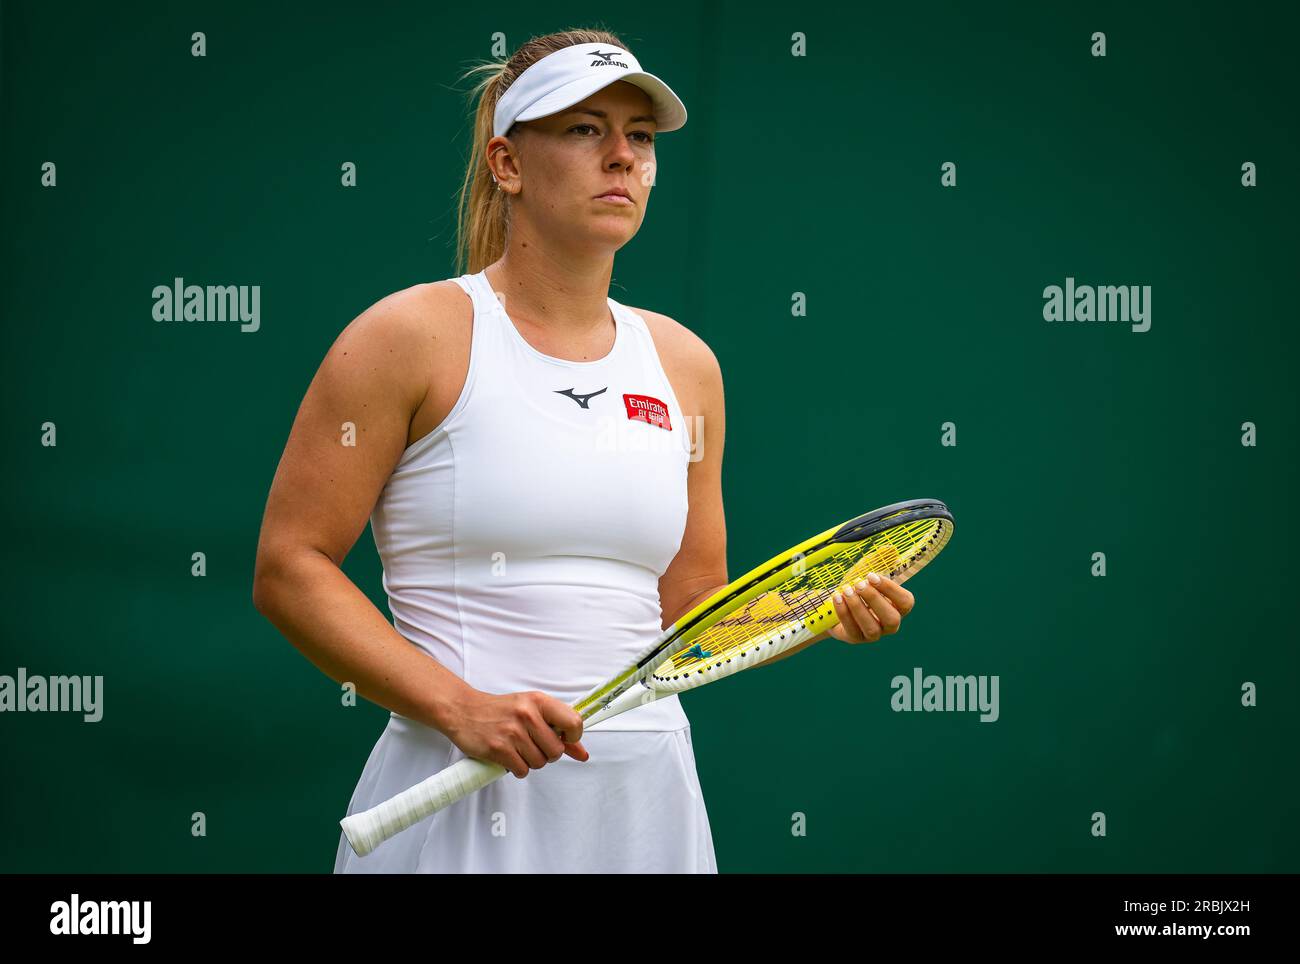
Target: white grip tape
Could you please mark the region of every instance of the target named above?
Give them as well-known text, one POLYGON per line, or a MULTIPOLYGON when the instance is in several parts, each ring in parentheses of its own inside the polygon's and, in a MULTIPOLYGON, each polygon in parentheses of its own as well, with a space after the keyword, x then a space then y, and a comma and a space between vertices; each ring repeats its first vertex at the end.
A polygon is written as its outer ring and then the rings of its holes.
POLYGON ((359 856, 366 856, 387 839, 426 817, 445 808, 503 776, 507 771, 503 766, 467 757, 371 809, 345 817, 340 824, 354 852, 359 856))

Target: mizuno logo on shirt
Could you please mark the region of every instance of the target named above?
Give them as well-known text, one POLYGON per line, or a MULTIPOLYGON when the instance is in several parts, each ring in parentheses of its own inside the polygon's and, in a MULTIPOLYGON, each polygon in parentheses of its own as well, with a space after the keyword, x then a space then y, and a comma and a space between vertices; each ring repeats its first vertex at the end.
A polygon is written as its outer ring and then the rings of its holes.
POLYGON ((575 393, 573 388, 562 390, 556 390, 556 393, 563 395, 572 399, 583 409, 589 409, 588 401, 592 398, 603 393, 608 390, 608 386, 595 392, 583 395, 575 393))

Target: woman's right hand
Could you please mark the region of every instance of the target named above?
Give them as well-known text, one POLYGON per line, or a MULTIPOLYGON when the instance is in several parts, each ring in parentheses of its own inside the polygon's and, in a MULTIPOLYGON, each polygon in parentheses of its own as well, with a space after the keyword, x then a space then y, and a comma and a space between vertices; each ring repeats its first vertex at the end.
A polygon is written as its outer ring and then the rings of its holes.
POLYGON ((467 692, 457 700, 444 731, 451 741, 470 757, 500 765, 522 780, 531 770, 538 770, 566 754, 584 763, 590 756, 580 741, 583 729, 583 719, 569 704, 537 691, 527 691, 498 695, 467 688, 467 692))

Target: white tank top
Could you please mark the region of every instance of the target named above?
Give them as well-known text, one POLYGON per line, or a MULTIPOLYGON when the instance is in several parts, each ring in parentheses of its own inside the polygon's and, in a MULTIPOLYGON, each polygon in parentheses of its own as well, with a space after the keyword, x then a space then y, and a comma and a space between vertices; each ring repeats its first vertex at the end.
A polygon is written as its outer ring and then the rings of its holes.
MULTIPOLYGON (((453 279, 473 300, 473 330, 467 379, 455 406, 437 428, 404 450, 370 517, 390 607, 398 631, 477 689, 495 694, 537 689, 571 704, 633 660, 662 631, 658 580, 678 551, 686 523, 689 444, 682 413, 643 318, 612 299, 607 299, 617 328, 614 346, 604 358, 582 363, 547 356, 529 345, 506 314, 483 272, 453 279)), ((601 730, 677 730, 689 723, 676 695, 602 722, 601 730)))

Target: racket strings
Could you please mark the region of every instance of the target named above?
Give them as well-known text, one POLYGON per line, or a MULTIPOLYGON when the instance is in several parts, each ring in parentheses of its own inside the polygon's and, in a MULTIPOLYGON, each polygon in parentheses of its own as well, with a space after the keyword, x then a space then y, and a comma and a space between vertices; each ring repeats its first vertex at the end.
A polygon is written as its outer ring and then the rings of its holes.
POLYGON ((831 596, 844 585, 862 580, 872 570, 900 582, 921 568, 946 542, 951 528, 945 519, 927 518, 896 526, 859 541, 839 544, 792 564, 789 578, 745 604, 740 610, 699 633, 688 647, 656 670, 655 677, 669 679, 718 667, 734 656, 745 655, 755 646, 768 645, 775 647, 803 623, 818 632, 831 627, 835 619, 831 596))

